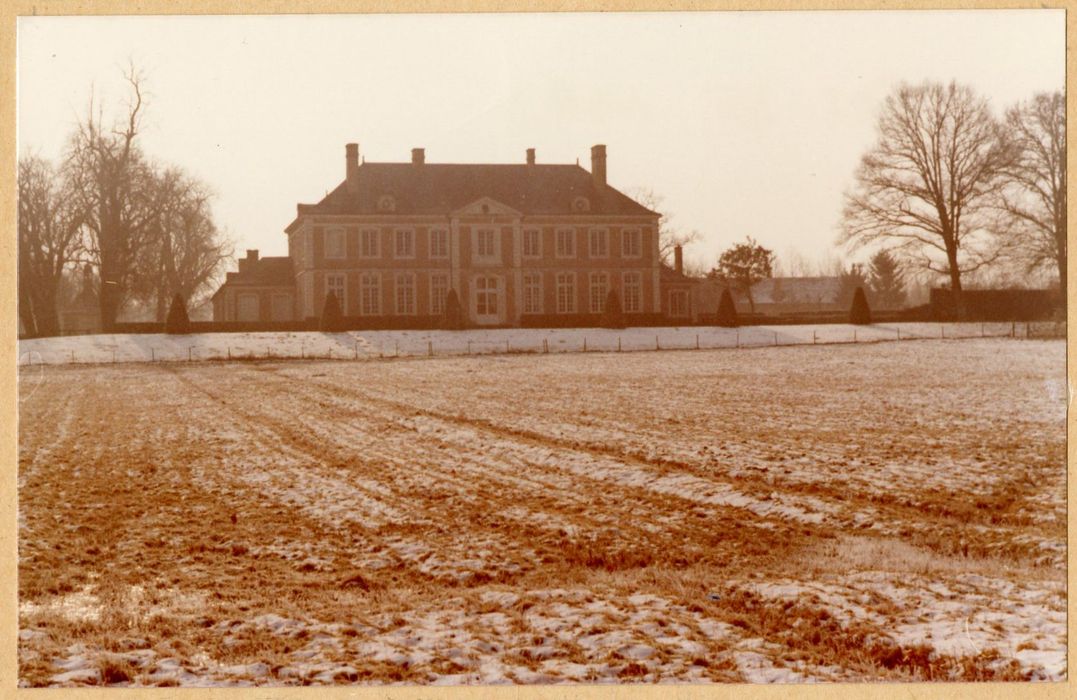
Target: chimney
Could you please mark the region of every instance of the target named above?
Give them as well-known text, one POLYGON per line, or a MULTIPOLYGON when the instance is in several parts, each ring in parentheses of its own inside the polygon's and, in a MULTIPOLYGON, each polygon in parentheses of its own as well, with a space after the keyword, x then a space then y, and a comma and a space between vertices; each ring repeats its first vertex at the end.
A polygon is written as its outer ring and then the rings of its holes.
POLYGON ((527 148, 526 151, 526 163, 529 165, 535 165, 535 148, 527 148))
POLYGON ((412 163, 418 165, 424 164, 425 160, 425 152, 423 148, 413 148, 411 152, 412 154, 412 163))
POLYGON ((239 260, 238 263, 239 272, 244 273, 248 271, 252 265, 258 261, 259 257, 259 253, 257 249, 247 249, 245 258, 239 260))
POLYGON ((596 187, 605 187, 607 182, 606 171, 606 149, 605 145, 594 145, 591 149, 591 170, 594 183, 596 187))
POLYGON ((359 148, 358 143, 348 143, 346 146, 346 188, 349 193, 356 193, 358 189, 359 148))
POLYGON ((674 246, 674 271, 679 275, 683 275, 683 255, 682 246, 678 244, 674 246))

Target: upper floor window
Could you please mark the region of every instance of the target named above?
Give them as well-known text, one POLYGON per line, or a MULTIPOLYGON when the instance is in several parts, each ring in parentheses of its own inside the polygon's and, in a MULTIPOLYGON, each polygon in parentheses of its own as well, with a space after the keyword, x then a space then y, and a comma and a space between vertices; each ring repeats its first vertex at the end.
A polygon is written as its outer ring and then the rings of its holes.
POLYGON ((475 245, 476 257, 481 258, 497 258, 497 238, 495 229, 478 229, 475 233, 475 245))
POLYGON ((594 258, 603 258, 608 257, 608 233, 607 229, 601 228, 595 228, 589 230, 589 257, 594 258))
POLYGON ((396 229, 394 233, 394 258, 412 258, 415 256, 414 233, 413 229, 396 229))
POLYGON ((637 258, 641 257, 642 245, 642 237, 640 229, 622 229, 622 256, 628 258, 637 258))
POLYGON ((449 232, 445 229, 431 229, 429 233, 429 258, 449 258, 449 242, 448 244, 449 232))
POLYGON ((541 231, 538 229, 526 229, 523 231, 522 252, 522 257, 535 258, 541 256, 541 231))
POLYGON ((570 258, 576 256, 576 234, 575 229, 569 228, 564 228, 556 230, 556 257, 561 258, 570 258))
POLYGON ((324 236, 325 258, 330 259, 342 259, 346 258, 346 233, 344 229, 338 228, 331 228, 326 230, 324 236))
POLYGON ((396 205, 395 198, 391 195, 386 194, 379 197, 377 204, 377 210, 384 212, 390 212, 395 211, 396 205))
POLYGON ((360 257, 367 258, 375 258, 380 257, 380 248, 379 243, 380 231, 374 227, 360 230, 360 257))

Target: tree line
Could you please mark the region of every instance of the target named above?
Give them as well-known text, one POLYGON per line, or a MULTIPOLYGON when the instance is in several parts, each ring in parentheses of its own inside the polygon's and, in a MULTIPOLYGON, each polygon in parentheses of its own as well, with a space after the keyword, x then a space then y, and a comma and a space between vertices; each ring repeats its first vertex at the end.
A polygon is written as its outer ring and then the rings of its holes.
POLYGON ((188 303, 201 298, 214 288, 233 252, 232 244, 214 222, 211 207, 212 194, 206 184, 177 167, 155 163, 141 150, 139 135, 145 108, 143 78, 131 67, 124 75, 131 97, 122 119, 106 123, 101 106, 91 97, 86 114, 79 120, 58 163, 35 155, 20 158, 18 165, 18 287, 20 320, 26 335, 54 335, 60 332, 59 311, 75 286, 92 285, 87 291, 98 305, 102 330, 112 329, 121 311, 132 304, 149 310, 157 321, 163 321, 176 294, 188 303))

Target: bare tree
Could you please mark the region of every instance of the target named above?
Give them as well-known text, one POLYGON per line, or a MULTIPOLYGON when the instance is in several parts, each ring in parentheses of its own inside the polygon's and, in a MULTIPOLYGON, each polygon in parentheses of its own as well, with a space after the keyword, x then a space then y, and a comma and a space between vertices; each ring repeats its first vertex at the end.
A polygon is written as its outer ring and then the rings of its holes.
POLYGON ((25 332, 30 335, 54 335, 60 332, 58 304, 63 286, 65 268, 73 260, 84 215, 71 197, 63 173, 58 173, 49 161, 33 156, 19 161, 17 179, 18 200, 17 209, 18 249, 18 310, 25 332))
POLYGON ((1028 273, 1047 267, 1057 267, 1063 299, 1066 291, 1067 253, 1067 213, 1066 181, 1067 175, 1065 129, 1066 107, 1063 92, 1037 94, 1029 101, 1013 106, 1006 114, 1006 125, 1018 151, 1018 157, 1007 172, 1009 186, 1003 193, 1002 206, 1007 222, 1018 237, 1018 257, 1024 261, 1028 273))
POLYGON ((886 99, 878 125, 878 142, 862 159, 856 173, 856 188, 847 194, 843 216, 844 242, 853 247, 884 241, 897 244, 891 249, 914 265, 948 277, 960 310, 961 275, 997 261, 1006 240, 993 234, 994 204, 1005 182, 1003 175, 1013 161, 1014 150, 999 122, 993 116, 986 101, 965 86, 927 82, 916 86, 902 85, 886 99))
POLYGON ((74 197, 86 214, 82 245, 87 259, 97 267, 100 281, 99 293, 102 327, 106 330, 112 327, 135 282, 138 258, 151 240, 158 212, 152 169, 139 150, 137 140, 143 104, 142 77, 131 67, 125 75, 132 95, 124 120, 106 127, 99 106, 96 115, 93 97, 85 117, 79 124, 70 142, 67 162, 72 175, 74 197))
POLYGON ((648 188, 634 188, 630 193, 633 199, 652 211, 659 213, 659 251, 660 259, 667 264, 672 264, 673 250, 678 245, 685 247, 702 239, 701 235, 697 230, 683 231, 673 225, 674 215, 663 206, 664 198, 648 188))
POLYGON ((233 257, 233 246, 221 234, 214 223, 210 206, 211 194, 205 185, 176 168, 169 168, 155 177, 156 194, 153 198, 159 210, 149 231, 150 241, 140 252, 137 274, 132 292, 154 310, 157 322, 164 321, 173 298, 178 294, 192 306, 197 306, 203 296, 218 278, 225 264, 233 257))
POLYGON ((711 271, 710 276, 723 281, 746 296, 752 313, 755 311, 751 287, 761 280, 772 276, 774 256, 772 252, 760 245, 749 236, 744 243, 736 244, 722 253, 715 269, 711 271))

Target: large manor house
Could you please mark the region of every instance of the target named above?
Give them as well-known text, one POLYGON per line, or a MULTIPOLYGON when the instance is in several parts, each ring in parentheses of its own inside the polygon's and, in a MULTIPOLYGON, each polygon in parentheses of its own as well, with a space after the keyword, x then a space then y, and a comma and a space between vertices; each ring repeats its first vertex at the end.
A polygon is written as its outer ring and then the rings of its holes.
POLYGON ((413 149, 410 163, 361 162, 358 144, 346 144, 345 179, 317 204, 297 204, 297 216, 286 228, 288 257, 261 257, 251 249, 212 298, 215 321, 262 323, 308 321, 321 316, 328 293, 335 294, 345 319, 357 327, 432 327, 443 317, 446 295, 455 289, 468 326, 593 325, 603 313, 610 289, 616 291, 627 321, 633 325, 690 315, 689 283, 682 273, 679 248, 674 268, 664 265, 659 254, 658 215, 608 184, 605 145, 592 146, 590 173, 578 164, 538 164, 533 149, 527 149, 525 162, 517 164, 427 164, 424 149, 413 149))

